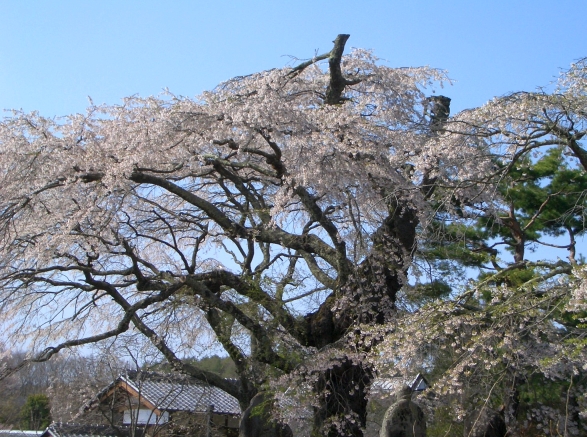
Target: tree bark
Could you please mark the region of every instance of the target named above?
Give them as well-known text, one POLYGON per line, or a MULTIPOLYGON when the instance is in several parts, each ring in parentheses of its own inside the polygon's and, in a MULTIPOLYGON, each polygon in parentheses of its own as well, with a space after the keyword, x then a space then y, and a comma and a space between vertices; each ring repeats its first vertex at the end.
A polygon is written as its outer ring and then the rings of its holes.
MULTIPOLYGON (((334 293, 327 299, 317 312, 306 316, 309 326, 310 345, 320 348, 330 345, 338 341, 355 326, 363 323, 382 324, 389 320, 392 315, 397 293, 403 286, 415 244, 417 220, 415 212, 407 207, 401 208, 397 207, 392 209, 388 218, 375 234, 372 252, 350 277, 348 282, 341 290, 338 296, 334 293), (344 299, 348 303, 335 313, 333 309, 338 299, 344 299)), ((318 396, 319 404, 315 410, 313 426, 313 435, 338 436, 342 425, 347 436, 363 437, 362 429, 365 425, 367 414, 367 402, 366 395, 372 379, 372 371, 369 366, 351 359, 341 351, 341 357, 339 362, 334 363, 320 374, 314 389, 318 396), (339 419, 351 416, 354 421, 339 419)), ((356 349, 365 353, 369 351, 367 347, 357 345, 356 349)))

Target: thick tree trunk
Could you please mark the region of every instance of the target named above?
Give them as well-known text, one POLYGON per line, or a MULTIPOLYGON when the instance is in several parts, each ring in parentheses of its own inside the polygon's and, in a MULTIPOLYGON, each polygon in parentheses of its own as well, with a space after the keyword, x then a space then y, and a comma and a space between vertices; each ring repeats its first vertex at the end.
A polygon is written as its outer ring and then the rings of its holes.
POLYGON ((321 436, 335 437, 342 436, 363 436, 362 429, 366 426, 367 406, 366 393, 370 385, 372 374, 369 369, 344 357, 341 361, 322 373, 315 386, 315 390, 318 394, 319 406, 315 408, 312 435, 316 437, 321 436))
MULTIPOLYGON (((371 255, 360 265, 338 295, 332 294, 318 311, 307 316, 312 345, 320 348, 337 342, 356 325, 365 323, 382 324, 389 320, 392 315, 397 293, 404 284, 415 243, 417 220, 416 214, 412 209, 395 205, 391 210, 389 217, 373 237, 373 247, 371 255), (345 304, 335 312, 334 307, 342 298, 345 304)), ((372 378, 372 370, 368 365, 350 357, 342 349, 340 358, 320 374, 314 388, 318 398, 318 405, 314 410, 313 435, 362 437, 367 415, 367 394, 372 378)), ((353 349, 360 354, 369 352, 368 347, 356 345, 353 349)))

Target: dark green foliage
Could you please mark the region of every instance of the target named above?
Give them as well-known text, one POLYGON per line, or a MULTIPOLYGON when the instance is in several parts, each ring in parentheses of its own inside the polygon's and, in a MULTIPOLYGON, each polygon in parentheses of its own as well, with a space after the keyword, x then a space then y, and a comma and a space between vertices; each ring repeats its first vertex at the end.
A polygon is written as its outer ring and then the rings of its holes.
POLYGON ((420 285, 418 288, 418 292, 422 297, 427 298, 435 299, 445 297, 449 295, 451 291, 451 287, 446 283, 440 280, 435 280, 429 283, 420 285))
POLYGON ((35 394, 28 397, 26 402, 21 411, 21 428, 27 430, 44 430, 51 422, 49 399, 45 394, 35 394))
POLYGON ((406 293, 405 298, 410 304, 419 306, 427 302, 430 302, 436 299, 440 299, 447 298, 450 294, 452 290, 450 286, 445 282, 441 280, 436 279, 426 283, 420 283, 409 289, 406 293))
POLYGON ((564 408, 566 400, 566 392, 568 388, 568 384, 561 381, 555 381, 547 379, 542 375, 538 374, 534 374, 527 378, 525 384, 521 385, 520 392, 520 398, 523 407, 526 406, 528 408, 534 405, 548 405, 552 407, 564 408))
MULTIPOLYGON (((442 205, 438 205, 437 220, 431 226, 431 238, 419 246, 417 257, 437 271, 452 273, 467 268, 494 269, 502 263, 503 248, 517 256, 518 262, 525 257, 525 250, 534 250, 547 237, 566 237, 558 245, 569 245, 570 250, 576 239, 586 231, 585 210, 587 206, 587 175, 567 158, 560 147, 552 147, 539 157, 521 157, 508 168, 503 168, 504 176, 497 188, 504 202, 497 214, 469 207, 465 202, 453 198, 453 206, 464 216, 465 210, 472 219, 468 222, 456 223, 445 220, 450 214, 444 213, 442 205)), ((533 272, 518 272, 504 276, 504 284, 515 286, 528 280, 533 272)))
POLYGON ((542 233, 555 236, 561 235, 569 230, 576 234, 584 233, 585 227, 583 216, 586 204, 585 193, 587 189, 587 176, 580 169, 571 166, 565 158, 562 148, 550 148, 539 160, 534 163, 528 158, 520 161, 510 171, 508 176, 509 182, 502 185, 500 189, 505 198, 512 202, 515 206, 521 223, 525 226, 539 210, 541 212, 527 231, 532 238, 542 233))

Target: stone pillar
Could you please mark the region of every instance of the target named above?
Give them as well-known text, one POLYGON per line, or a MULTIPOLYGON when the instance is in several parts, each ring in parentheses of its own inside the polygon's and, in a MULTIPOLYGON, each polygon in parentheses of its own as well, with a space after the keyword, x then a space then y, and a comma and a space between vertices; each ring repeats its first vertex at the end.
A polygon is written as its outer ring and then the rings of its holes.
POLYGON ((406 387, 399 392, 398 400, 389 408, 385 414, 380 432, 379 437, 426 437, 426 423, 423 411, 420 407, 411 400, 412 388, 406 387))

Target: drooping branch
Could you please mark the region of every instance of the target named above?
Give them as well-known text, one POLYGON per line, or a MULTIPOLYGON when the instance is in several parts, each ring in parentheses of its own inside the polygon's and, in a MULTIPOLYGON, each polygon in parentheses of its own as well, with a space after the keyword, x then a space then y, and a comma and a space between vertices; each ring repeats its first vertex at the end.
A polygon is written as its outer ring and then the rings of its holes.
POLYGON ((344 280, 345 274, 349 267, 349 263, 346 254, 346 245, 340 236, 338 230, 334 224, 322 210, 318 204, 314 196, 312 196, 306 188, 298 185, 294 190, 306 208, 312 220, 319 223, 329 236, 338 253, 338 262, 337 269, 341 275, 341 280, 344 280))
POLYGON ((260 352, 257 358, 261 361, 274 367, 286 372, 292 370, 292 363, 274 351, 271 340, 267 332, 262 325, 247 315, 232 302, 221 299, 217 294, 212 292, 202 281, 198 281, 188 276, 184 283, 196 294, 203 298, 207 304, 224 312, 232 316, 254 336, 260 346, 260 352))
POLYGON ((262 197, 258 196, 255 196, 253 192, 247 188, 243 182, 242 178, 227 169, 217 161, 212 163, 215 170, 222 176, 231 181, 238 190, 247 200, 253 207, 255 211, 263 222, 264 223, 269 223, 271 218, 268 213, 268 209, 264 204, 262 197))
POLYGON ((295 77, 308 67, 322 60, 328 59, 330 57, 331 53, 332 52, 328 52, 321 55, 316 56, 313 58, 294 67, 287 75, 291 78, 295 77))
POLYGON ((295 337, 301 339, 305 339, 306 334, 306 326, 290 314, 287 310, 283 308, 282 303, 273 298, 265 292, 257 285, 250 281, 226 270, 216 270, 194 276, 205 282, 211 288, 219 290, 221 286, 226 286, 230 287, 240 294, 263 306, 277 321, 295 337))
POLYGON ((201 209, 213 220, 226 231, 244 236, 244 230, 242 229, 213 204, 185 189, 171 182, 164 178, 139 172, 134 172, 129 178, 136 183, 144 183, 158 186, 178 196, 184 200, 201 209))
POLYGON ((302 235, 291 234, 275 226, 271 227, 259 227, 249 230, 239 223, 234 222, 215 205, 191 192, 168 180, 157 176, 136 172, 131 175, 130 179, 135 182, 156 185, 174 194, 203 211, 227 233, 244 238, 250 237, 263 242, 281 245, 294 250, 304 250, 311 253, 315 253, 335 267, 339 262, 339 253, 314 234, 302 235))
POLYGON ((336 280, 328 276, 319 266, 314 257, 310 254, 304 251, 299 251, 300 254, 306 262, 307 265, 314 277, 324 285, 331 289, 336 289, 336 280))
POLYGON ((66 341, 54 346, 48 347, 33 357, 23 360, 15 366, 0 368, 0 380, 4 379, 17 372, 30 363, 37 363, 47 361, 64 349, 74 348, 74 347, 94 344, 107 339, 115 337, 127 331, 129 327, 132 316, 132 314, 128 313, 120 320, 116 328, 97 335, 66 341))
POLYGON ((222 313, 215 308, 211 307, 206 310, 206 319, 214 331, 217 338, 232 359, 234 363, 238 373, 243 375, 247 373, 246 364, 246 357, 238 347, 231 341, 231 328, 235 318, 230 316, 230 323, 226 323, 226 317, 222 317, 222 313))
POLYGON ((104 281, 98 281, 93 278, 89 270, 84 270, 84 274, 86 278, 86 282, 91 285, 94 289, 99 289, 104 291, 114 299, 124 310, 124 314, 115 328, 105 332, 91 336, 62 342, 56 346, 47 347, 41 352, 31 358, 24 360, 16 366, 4 369, 0 373, 0 380, 9 376, 22 368, 29 363, 34 362, 42 362, 46 361, 64 349, 96 343, 120 335, 128 330, 131 322, 136 316, 137 311, 144 309, 155 303, 164 301, 181 287, 170 287, 156 295, 150 296, 131 305, 128 301, 125 300, 115 287, 104 281))

